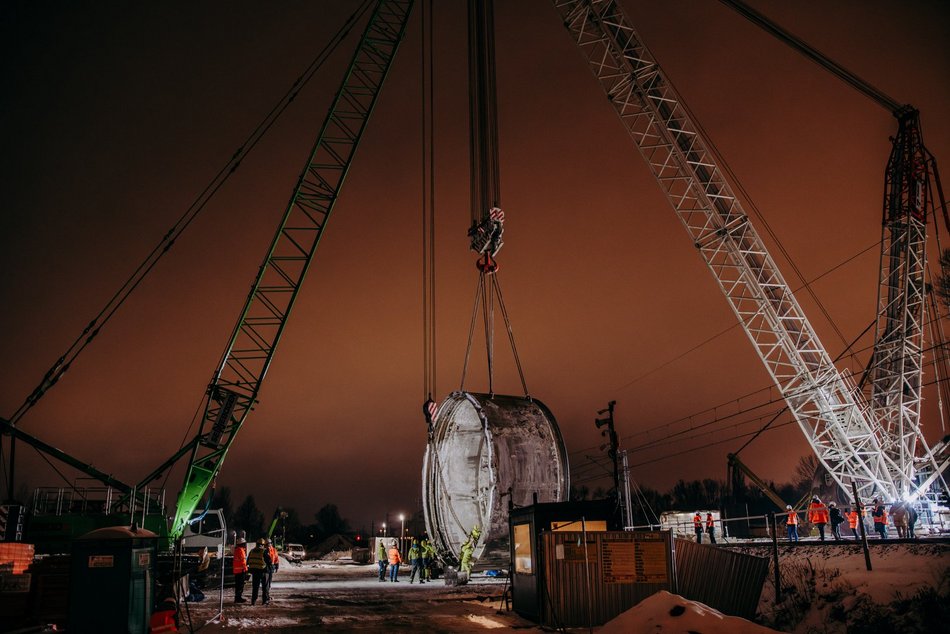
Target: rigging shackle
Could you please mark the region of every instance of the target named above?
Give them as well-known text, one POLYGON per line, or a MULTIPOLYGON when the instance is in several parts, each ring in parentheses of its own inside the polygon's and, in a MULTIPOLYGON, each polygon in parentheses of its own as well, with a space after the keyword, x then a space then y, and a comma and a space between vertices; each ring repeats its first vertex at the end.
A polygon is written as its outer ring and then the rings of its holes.
POLYGON ((476 265, 477 269, 483 274, 493 274, 498 270, 499 266, 497 262, 490 253, 486 252, 482 257, 477 260, 476 265))

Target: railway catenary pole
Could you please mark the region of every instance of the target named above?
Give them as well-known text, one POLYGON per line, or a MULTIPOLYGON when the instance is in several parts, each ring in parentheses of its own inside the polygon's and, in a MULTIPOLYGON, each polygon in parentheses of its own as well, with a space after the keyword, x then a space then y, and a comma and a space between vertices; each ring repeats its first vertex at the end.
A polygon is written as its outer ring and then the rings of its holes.
POLYGON ((858 525, 859 523, 863 551, 867 570, 872 571, 872 565, 870 556, 865 524, 864 519, 864 507, 859 496, 855 483, 852 483, 852 492, 854 499, 854 508, 858 515, 858 525))

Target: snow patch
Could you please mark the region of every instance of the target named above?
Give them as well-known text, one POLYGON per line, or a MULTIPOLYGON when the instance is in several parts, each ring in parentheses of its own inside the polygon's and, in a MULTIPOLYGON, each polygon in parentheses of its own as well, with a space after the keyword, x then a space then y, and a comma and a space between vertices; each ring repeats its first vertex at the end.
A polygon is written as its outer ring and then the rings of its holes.
POLYGON ((249 629, 253 630, 288 627, 300 625, 301 620, 283 617, 270 617, 268 618, 230 618, 226 619, 227 626, 242 629, 249 629))
POLYGON ((633 632, 649 632, 653 634, 685 634, 689 632, 702 632, 702 634, 775 634, 776 631, 753 623, 745 619, 725 615, 701 603, 689 600, 665 591, 660 591, 610 621, 599 630, 599 634, 627 634, 633 632))
POLYGON ((494 629, 504 628, 508 627, 504 624, 488 617, 469 614, 465 618, 471 623, 480 625, 487 629, 494 629))

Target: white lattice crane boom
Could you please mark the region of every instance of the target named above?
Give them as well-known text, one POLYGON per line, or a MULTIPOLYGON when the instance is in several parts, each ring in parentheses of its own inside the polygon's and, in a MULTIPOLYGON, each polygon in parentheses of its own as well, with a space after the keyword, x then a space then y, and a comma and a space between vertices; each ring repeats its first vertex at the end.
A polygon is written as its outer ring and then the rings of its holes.
MULTIPOLYGON (((855 483, 862 497, 883 496, 895 500, 907 489, 908 477, 899 451, 895 451, 893 437, 871 413, 867 400, 849 375, 837 370, 724 176, 708 142, 615 0, 554 0, 566 26, 719 285, 822 464, 843 488, 855 483)), ((921 441, 919 427, 911 432, 921 441)))

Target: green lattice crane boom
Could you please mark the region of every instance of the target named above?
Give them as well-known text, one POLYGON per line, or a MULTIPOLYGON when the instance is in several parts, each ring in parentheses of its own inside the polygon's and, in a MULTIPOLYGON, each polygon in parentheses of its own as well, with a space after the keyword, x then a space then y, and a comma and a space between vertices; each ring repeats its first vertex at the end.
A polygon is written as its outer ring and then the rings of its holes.
POLYGON ((171 539, 178 539, 219 471, 229 449, 255 403, 263 381, 306 274, 334 207, 357 148, 404 33, 414 0, 380 0, 375 7, 298 181, 231 336, 222 359, 207 389, 205 410, 199 432, 189 445, 191 454, 183 487, 178 496, 175 516, 168 534, 171 539))

